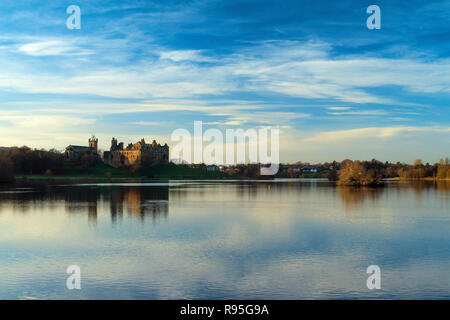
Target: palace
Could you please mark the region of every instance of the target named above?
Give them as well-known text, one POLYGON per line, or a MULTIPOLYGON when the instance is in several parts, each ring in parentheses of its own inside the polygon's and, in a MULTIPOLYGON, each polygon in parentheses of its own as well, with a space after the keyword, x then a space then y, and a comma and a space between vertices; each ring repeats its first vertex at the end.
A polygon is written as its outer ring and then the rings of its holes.
POLYGON ((92 136, 89 140, 89 145, 87 146, 83 146, 69 145, 66 149, 64 155, 65 160, 73 162, 81 160, 82 157, 86 155, 87 156, 100 157, 98 153, 98 139, 94 136, 92 136))
MULTIPOLYGON (((147 144, 144 139, 134 144, 129 144, 125 149, 123 142, 119 143, 114 137, 109 151, 105 151, 103 155, 103 161, 107 164, 117 168, 118 167, 130 166, 138 162, 144 161, 147 165, 167 164, 169 161, 169 148, 167 144, 162 146, 154 140, 151 144, 147 144)), ((64 155, 65 160, 69 162, 79 162, 84 157, 93 157, 100 160, 100 155, 98 149, 98 139, 93 135, 89 140, 88 146, 69 145, 66 149, 64 155)))
POLYGON ((112 140, 110 151, 104 151, 104 162, 114 167, 120 167, 133 165, 134 163, 144 161, 150 165, 165 164, 169 163, 169 148, 166 143, 163 147, 154 140, 151 144, 147 144, 144 139, 134 144, 129 144, 125 149, 123 142, 119 143, 114 137, 112 140))

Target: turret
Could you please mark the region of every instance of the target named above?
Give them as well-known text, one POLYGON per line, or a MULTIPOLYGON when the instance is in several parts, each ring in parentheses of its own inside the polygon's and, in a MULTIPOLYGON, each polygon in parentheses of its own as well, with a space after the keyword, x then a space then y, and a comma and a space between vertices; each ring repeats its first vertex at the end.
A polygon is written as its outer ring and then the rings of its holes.
POLYGON ((109 150, 113 151, 117 149, 117 145, 118 143, 117 139, 113 137, 111 143, 111 149, 109 150))
POLYGON ((94 150, 97 155, 98 151, 98 139, 93 135, 89 140, 89 148, 90 148, 94 150))

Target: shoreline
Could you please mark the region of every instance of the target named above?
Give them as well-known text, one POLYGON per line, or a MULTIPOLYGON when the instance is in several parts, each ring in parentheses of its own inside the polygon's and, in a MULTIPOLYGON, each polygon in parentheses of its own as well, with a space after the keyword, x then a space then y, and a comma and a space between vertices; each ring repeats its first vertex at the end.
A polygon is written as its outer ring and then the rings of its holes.
POLYGON ((438 178, 428 177, 416 179, 412 179, 396 177, 397 178, 390 178, 393 179, 403 181, 450 181, 450 178, 438 178))
MULTIPOLYGON (((114 182, 135 181, 141 182, 154 181, 181 180, 216 180, 220 181, 235 180, 240 180, 244 181, 249 180, 264 180, 283 179, 287 180, 304 179, 323 179, 325 178, 307 177, 300 178, 272 177, 257 178, 239 177, 234 176, 232 177, 211 177, 189 176, 178 176, 160 178, 138 177, 129 176, 127 177, 107 177, 85 176, 55 176, 33 175, 17 175, 15 178, 15 182, 35 181, 99 181, 103 182, 108 181, 114 182)), ((441 179, 429 177, 417 179, 409 179, 397 177, 392 178, 385 178, 384 181, 414 181, 418 182, 425 181, 450 181, 449 177, 441 179)))
POLYGON ((245 178, 236 177, 224 178, 213 178, 197 177, 193 176, 191 177, 187 176, 183 177, 152 178, 144 177, 111 177, 113 178, 102 177, 62 176, 54 176, 48 177, 36 175, 36 176, 31 175, 29 176, 15 176, 16 182, 35 181, 99 181, 103 182, 108 181, 114 182, 135 181, 143 182, 150 181, 156 181, 179 180, 202 180, 206 179, 211 180, 248 180, 245 178))

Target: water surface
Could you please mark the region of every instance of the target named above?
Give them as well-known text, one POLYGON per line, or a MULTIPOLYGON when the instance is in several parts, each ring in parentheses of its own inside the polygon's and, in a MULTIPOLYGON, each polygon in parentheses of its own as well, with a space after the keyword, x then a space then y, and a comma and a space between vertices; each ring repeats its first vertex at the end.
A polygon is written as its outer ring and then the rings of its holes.
POLYGON ((389 182, 384 188, 338 188, 325 180, 287 180, 242 182, 238 181, 175 181, 155 183, 91 184, 65 184, 61 183, 21 185, 0 188, 0 299, 315 299, 370 298, 432 299, 450 298, 450 182, 430 183, 389 182), (82 276, 81 290, 67 290, 65 269, 70 265, 80 265, 82 276), (369 290, 366 286, 366 267, 378 264, 382 273, 381 290, 369 290))

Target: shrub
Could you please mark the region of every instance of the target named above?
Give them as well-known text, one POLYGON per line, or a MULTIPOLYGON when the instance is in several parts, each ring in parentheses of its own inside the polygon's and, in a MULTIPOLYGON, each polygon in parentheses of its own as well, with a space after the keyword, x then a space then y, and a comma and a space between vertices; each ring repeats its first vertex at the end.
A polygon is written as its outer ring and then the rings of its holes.
POLYGON ((339 174, 338 185, 347 185, 362 186, 377 185, 381 183, 381 179, 377 173, 374 169, 367 170, 365 166, 361 162, 357 161, 346 161, 339 170, 339 174))

